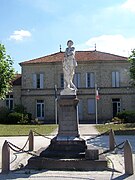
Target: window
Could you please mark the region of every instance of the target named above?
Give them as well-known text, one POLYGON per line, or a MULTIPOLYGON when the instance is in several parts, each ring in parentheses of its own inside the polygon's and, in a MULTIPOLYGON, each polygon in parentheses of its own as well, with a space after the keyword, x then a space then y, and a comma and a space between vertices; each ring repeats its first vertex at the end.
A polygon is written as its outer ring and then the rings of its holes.
POLYGON ((91 73, 86 73, 86 88, 94 88, 95 86, 95 76, 94 72, 89 72, 91 73))
POLYGON ((75 73, 74 78, 74 83, 77 88, 81 87, 80 86, 80 73, 75 73))
POLYGON ((43 74, 33 74, 33 86, 34 88, 43 89, 43 74))
POLYGON ((60 75, 60 87, 63 88, 64 88, 64 74, 62 72, 60 75))
POLYGON ((119 72, 115 71, 113 72, 112 73, 112 87, 120 87, 120 77, 119 72))
POLYGON ((45 115, 44 110, 44 100, 37 100, 36 107, 36 114, 37 118, 42 119, 40 120, 44 119, 45 115))
POLYGON ((91 114, 95 114, 95 99, 88 99, 88 113, 91 114))
POLYGON ((6 95, 6 103, 7 109, 8 107, 11 111, 13 108, 14 104, 13 99, 13 95, 6 95))

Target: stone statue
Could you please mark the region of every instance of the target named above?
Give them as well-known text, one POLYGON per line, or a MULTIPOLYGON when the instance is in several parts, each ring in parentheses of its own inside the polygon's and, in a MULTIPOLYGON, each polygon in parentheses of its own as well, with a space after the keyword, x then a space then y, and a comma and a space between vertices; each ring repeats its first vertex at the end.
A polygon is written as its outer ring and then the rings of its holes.
POLYGON ((72 48, 73 42, 74 41, 70 40, 67 42, 67 46, 69 47, 66 48, 63 62, 63 66, 64 80, 64 89, 65 90, 61 91, 61 95, 76 95, 76 91, 77 89, 73 82, 74 75, 75 73, 75 69, 77 65, 77 63, 75 59, 75 49, 73 46, 72 48))

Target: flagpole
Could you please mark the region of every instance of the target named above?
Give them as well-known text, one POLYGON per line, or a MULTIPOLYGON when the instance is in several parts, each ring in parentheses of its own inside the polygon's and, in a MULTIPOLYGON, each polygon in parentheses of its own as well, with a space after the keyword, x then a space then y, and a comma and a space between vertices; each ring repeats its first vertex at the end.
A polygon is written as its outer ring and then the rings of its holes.
POLYGON ((57 116, 58 118, 57 111, 58 111, 57 108, 58 110, 57 105, 57 85, 55 85, 55 123, 57 124, 58 123, 57 116))
POLYGON ((96 98, 97 94, 97 84, 95 84, 95 104, 96 116, 96 124, 98 124, 98 118, 97 105, 97 96, 96 98))

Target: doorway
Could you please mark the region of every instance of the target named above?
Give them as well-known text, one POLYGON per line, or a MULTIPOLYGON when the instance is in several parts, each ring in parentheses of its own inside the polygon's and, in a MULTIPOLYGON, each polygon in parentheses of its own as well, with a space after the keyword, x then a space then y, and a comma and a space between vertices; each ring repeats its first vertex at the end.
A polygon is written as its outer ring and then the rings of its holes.
POLYGON ((113 113, 113 117, 115 117, 117 113, 121 112, 121 102, 120 98, 115 98, 113 99, 112 100, 113 113))
POLYGON ((44 105, 44 100, 37 100, 36 109, 36 115, 39 120, 43 120, 45 118, 44 105))

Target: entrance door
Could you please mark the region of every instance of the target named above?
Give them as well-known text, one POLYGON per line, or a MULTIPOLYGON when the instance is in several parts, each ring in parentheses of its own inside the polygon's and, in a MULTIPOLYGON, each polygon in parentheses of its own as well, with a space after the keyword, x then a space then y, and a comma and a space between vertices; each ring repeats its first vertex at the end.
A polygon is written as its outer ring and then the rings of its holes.
POLYGON ((119 113, 121 110, 121 102, 119 98, 114 98, 116 99, 112 99, 113 109, 113 117, 115 117, 117 113, 119 113))
POLYGON ((37 118, 41 120, 45 119, 44 118, 44 101, 42 100, 37 100, 36 109, 37 118))

